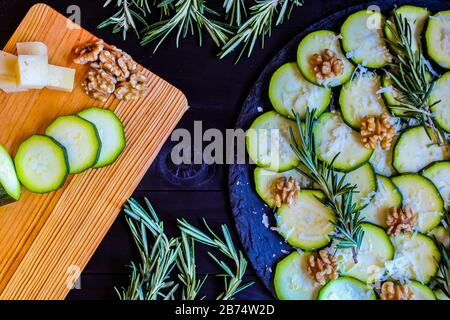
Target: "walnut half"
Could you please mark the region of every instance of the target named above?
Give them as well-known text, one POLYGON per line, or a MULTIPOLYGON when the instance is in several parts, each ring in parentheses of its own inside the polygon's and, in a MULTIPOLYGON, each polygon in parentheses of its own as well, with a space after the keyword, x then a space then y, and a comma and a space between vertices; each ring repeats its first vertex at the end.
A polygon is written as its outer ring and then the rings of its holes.
POLYGON ((403 232, 403 233, 407 234, 411 234, 414 230, 416 219, 415 215, 412 210, 410 206, 405 206, 404 210, 403 208, 389 208, 386 223, 388 228, 387 233, 391 236, 396 236, 403 232))
POLYGON ((385 282, 384 282, 381 288, 380 297, 381 300, 412 300, 413 298, 413 292, 407 285, 403 285, 389 281, 385 282))
POLYGON ((338 76, 342 74, 344 70, 344 65, 342 60, 337 57, 336 53, 329 49, 324 49, 321 53, 317 53, 312 56, 310 60, 311 64, 317 80, 324 80, 338 76))
POLYGON ((309 265, 307 269, 307 272, 311 278, 315 280, 319 285, 324 285, 327 280, 332 280, 337 278, 338 276, 336 259, 326 250, 319 250, 318 254, 314 254, 310 256, 309 261, 309 265))
POLYGON ((389 150, 392 144, 393 139, 395 134, 394 128, 390 122, 390 119, 387 113, 382 113, 379 117, 371 116, 366 117, 362 119, 360 133, 362 142, 366 148, 371 149, 375 149, 379 140, 381 147, 385 150, 389 150))
POLYGON ((281 177, 274 182, 273 187, 273 191, 275 203, 275 206, 279 208, 282 204, 286 204, 289 206, 294 205, 297 200, 300 189, 299 183, 292 176, 287 179, 285 177, 281 177))

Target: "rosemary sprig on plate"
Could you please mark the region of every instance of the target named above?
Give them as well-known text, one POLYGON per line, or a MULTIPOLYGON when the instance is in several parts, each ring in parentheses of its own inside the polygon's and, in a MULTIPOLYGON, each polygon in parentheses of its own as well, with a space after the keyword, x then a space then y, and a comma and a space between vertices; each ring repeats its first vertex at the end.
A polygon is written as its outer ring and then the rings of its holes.
POLYGON ((335 213, 336 220, 334 223, 337 232, 333 236, 337 243, 336 245, 337 249, 351 248, 355 263, 358 262, 357 258, 364 234, 361 225, 364 221, 360 216, 360 212, 352 201, 356 186, 345 182, 346 178, 346 174, 338 174, 333 167, 333 162, 339 155, 338 153, 330 164, 319 161, 315 148, 314 134, 313 130, 315 119, 315 110, 308 109, 306 115, 305 124, 303 128, 299 115, 295 112, 296 126, 300 136, 300 141, 297 140, 291 127, 290 129, 291 139, 292 141, 291 146, 300 161, 300 165, 296 169, 303 175, 319 186, 319 189, 325 194, 324 198, 316 198, 335 213))
POLYGON ((395 60, 385 72, 392 80, 394 89, 400 94, 396 99, 399 105, 389 105, 390 108, 403 113, 405 117, 416 119, 423 126, 430 128, 436 142, 441 146, 445 143, 445 135, 443 130, 435 120, 431 110, 431 108, 440 101, 432 105, 428 103, 429 97, 434 85, 434 77, 432 73, 429 69, 429 64, 423 55, 420 47, 416 50, 412 50, 412 38, 413 36, 411 26, 408 20, 402 17, 394 11, 393 18, 393 25, 388 23, 387 25, 393 35, 393 40, 385 39, 394 48, 393 53, 395 60))
POLYGON ((182 219, 177 222, 182 232, 188 235, 198 242, 217 249, 227 257, 233 260, 234 264, 234 273, 230 266, 222 260, 220 260, 210 252, 208 252, 209 256, 213 259, 224 272, 223 276, 225 285, 225 292, 221 293, 217 298, 217 300, 231 300, 238 293, 252 285, 253 283, 242 284, 247 265, 247 261, 242 252, 235 249, 229 230, 225 225, 222 225, 222 229, 223 239, 220 238, 208 225, 204 219, 203 221, 210 235, 203 232, 197 228, 191 225, 182 219))
POLYGON ((303 5, 303 0, 256 0, 256 3, 250 9, 250 16, 240 27, 237 32, 222 48, 219 57, 222 58, 228 55, 241 45, 243 45, 237 59, 238 61, 246 51, 249 58, 259 38, 263 48, 266 35, 270 36, 274 21, 275 19, 275 26, 283 23, 285 16, 289 17, 293 8, 303 5))

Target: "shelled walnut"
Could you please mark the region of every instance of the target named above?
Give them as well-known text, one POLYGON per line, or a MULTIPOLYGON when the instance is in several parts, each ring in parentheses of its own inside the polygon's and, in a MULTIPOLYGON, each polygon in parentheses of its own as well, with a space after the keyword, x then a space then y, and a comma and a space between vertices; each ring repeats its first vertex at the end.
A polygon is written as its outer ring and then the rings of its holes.
POLYGON ((334 257, 328 251, 324 250, 320 250, 317 254, 311 255, 309 259, 309 265, 307 269, 307 272, 311 278, 315 280, 319 285, 324 285, 328 280, 332 280, 338 277, 337 267, 337 263, 334 257))
POLYGON ((403 285, 389 281, 385 282, 384 282, 381 288, 380 296, 381 300, 412 300, 413 298, 413 293, 411 289, 405 284, 403 285))
POLYGON ((404 209, 395 207, 388 210, 386 222, 388 228, 387 233, 391 236, 396 236, 403 232, 403 233, 410 234, 413 232, 415 226, 416 220, 415 215, 410 206, 405 206, 404 209))
POLYGON ((281 207, 282 204, 286 204, 290 206, 296 202, 297 200, 300 189, 299 183, 292 177, 287 178, 285 177, 281 177, 277 179, 273 185, 273 190, 275 202, 275 207, 281 207))
POLYGON ((379 140, 381 146, 385 150, 389 150, 392 144, 393 139, 395 134, 395 130, 390 121, 390 119, 387 113, 382 113, 379 117, 369 116, 362 119, 361 125, 361 129, 360 133, 362 142, 366 148, 375 149, 379 140))
POLYGON ((344 70, 344 65, 341 59, 337 58, 336 53, 329 49, 324 49, 321 53, 317 53, 312 56, 310 62, 313 68, 317 80, 324 80, 338 76, 342 74, 344 70))
POLYGON ((75 53, 77 56, 73 61, 78 64, 86 64, 90 63, 90 69, 86 78, 82 85, 89 96, 100 101, 106 101, 113 93, 119 100, 134 100, 140 98, 147 87, 148 78, 142 72, 138 70, 138 66, 131 56, 114 46, 106 46, 101 39, 100 41, 88 43, 75 49, 75 53))

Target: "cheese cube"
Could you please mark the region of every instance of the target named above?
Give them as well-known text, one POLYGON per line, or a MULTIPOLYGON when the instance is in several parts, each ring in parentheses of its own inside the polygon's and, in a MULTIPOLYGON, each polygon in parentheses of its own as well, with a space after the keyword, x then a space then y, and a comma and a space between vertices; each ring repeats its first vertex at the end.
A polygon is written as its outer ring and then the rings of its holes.
POLYGON ((28 55, 18 55, 17 72, 17 81, 18 85, 22 88, 33 89, 40 89, 46 86, 48 81, 48 56, 28 55))
POLYGON ((17 61, 17 57, 15 55, 2 51, 0 51, 0 76, 7 77, 11 77, 15 78, 17 61))
POLYGON ((44 43, 40 42, 20 42, 16 44, 17 50, 17 54, 20 55, 37 55, 48 56, 48 51, 47 47, 44 43))
POLYGON ((48 65, 48 81, 46 87, 52 90, 57 90, 69 92, 72 92, 74 87, 75 73, 75 69, 63 67, 52 65, 48 65))

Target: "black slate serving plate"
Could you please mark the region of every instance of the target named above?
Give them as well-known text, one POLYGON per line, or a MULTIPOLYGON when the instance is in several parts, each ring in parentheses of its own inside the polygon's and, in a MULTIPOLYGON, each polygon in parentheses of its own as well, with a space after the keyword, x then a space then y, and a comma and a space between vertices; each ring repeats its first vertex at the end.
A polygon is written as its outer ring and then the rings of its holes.
MULTIPOLYGON (((291 246, 285 243, 284 239, 275 232, 266 227, 263 222, 263 217, 267 215, 270 226, 275 226, 275 223, 272 210, 260 199, 255 190, 253 176, 254 165, 231 165, 229 172, 229 185, 232 210, 238 232, 247 255, 257 274, 268 289, 274 294, 273 285, 273 276, 277 262, 286 256, 287 252, 294 250, 291 246)), ((359 10, 367 9, 371 5, 377 5, 387 17, 393 8, 404 4, 408 4, 426 7, 433 13, 438 11, 450 9, 449 3, 445 1, 427 1, 419 0, 401 1, 389 0, 385 1, 375 1, 352 7, 334 14, 312 25, 300 33, 283 48, 278 53, 266 66, 248 95, 237 121, 236 128, 248 129, 255 118, 262 113, 273 109, 268 97, 268 88, 270 79, 275 70, 283 64, 290 61, 296 61, 296 50, 301 39, 309 33, 316 30, 327 29, 339 32, 342 23, 350 14, 359 10)), ((333 92, 335 98, 339 92, 339 88, 335 88, 333 92)), ((334 98, 331 103, 338 105, 334 98)))

